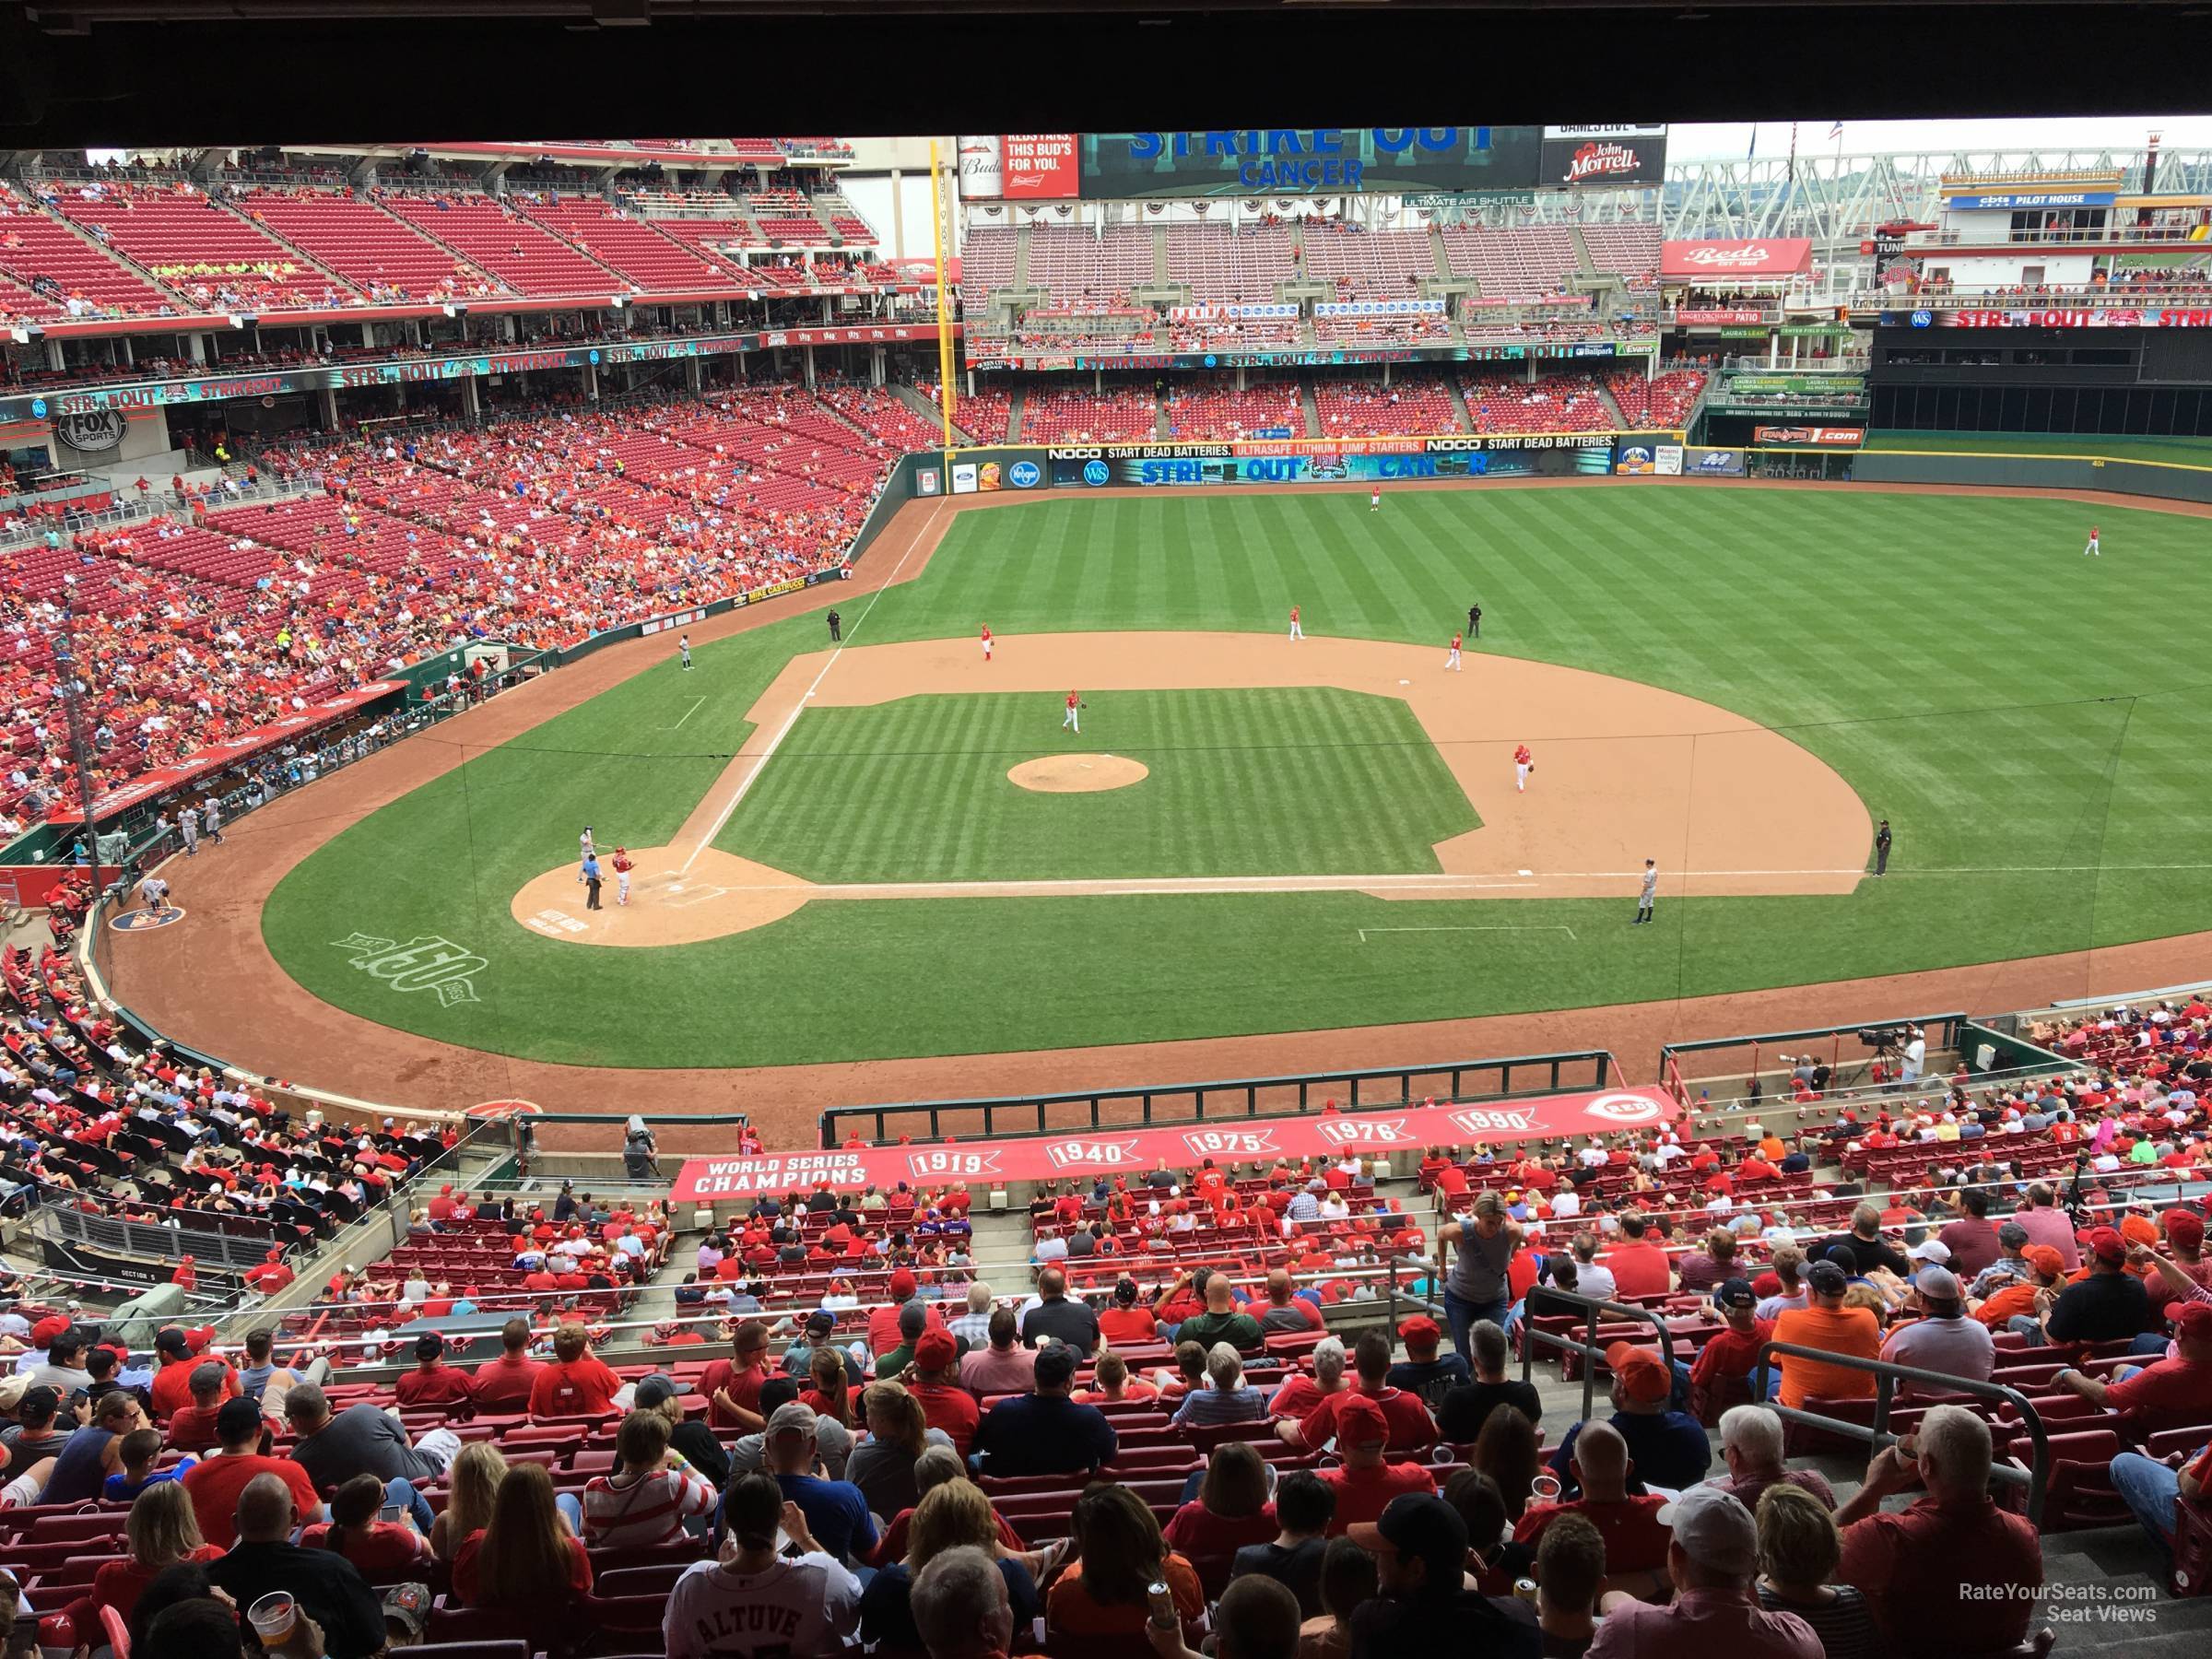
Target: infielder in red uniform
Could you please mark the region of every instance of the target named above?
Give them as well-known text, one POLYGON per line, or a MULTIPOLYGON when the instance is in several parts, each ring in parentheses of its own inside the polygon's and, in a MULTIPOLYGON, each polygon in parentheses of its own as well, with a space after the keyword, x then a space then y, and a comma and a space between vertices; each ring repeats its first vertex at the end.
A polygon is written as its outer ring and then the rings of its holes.
POLYGON ((1517 792, 1524 792, 1527 778, 1533 771, 1533 756, 1528 747, 1524 743, 1517 746, 1513 757, 1515 765, 1517 792))
POLYGON ((1290 608, 1288 637, 1292 641, 1301 640, 1303 636, 1300 619, 1300 607, 1295 605, 1290 608))
POLYGON ((618 888, 618 904, 627 906, 629 898, 631 880, 631 871, 635 868, 634 860, 629 857, 623 847, 618 844, 610 862, 617 875, 618 888))
POLYGON ((987 625, 982 625, 981 631, 981 643, 982 658, 987 664, 992 658, 994 642, 992 631, 987 625))
POLYGON ((1455 632, 1450 643, 1446 666, 1449 670, 1459 671, 1462 667, 1461 658, 1463 635, 1455 632))
POLYGON ((1072 690, 1066 694, 1064 729, 1070 729, 1079 734, 1079 712, 1082 706, 1079 691, 1072 690))

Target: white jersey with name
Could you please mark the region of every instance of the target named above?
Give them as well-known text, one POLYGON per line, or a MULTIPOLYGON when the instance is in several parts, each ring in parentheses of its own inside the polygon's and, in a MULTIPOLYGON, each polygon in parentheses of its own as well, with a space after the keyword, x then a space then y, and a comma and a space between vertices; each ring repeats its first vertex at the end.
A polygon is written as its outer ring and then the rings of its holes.
POLYGON ((719 1562, 697 1562, 685 1571, 671 1594, 664 1619, 664 1645, 669 1659, 795 1659, 834 1653, 852 1640, 857 1631, 861 1587, 855 1577, 831 1556, 816 1551, 795 1559, 780 1559, 762 1571, 743 1574, 719 1562))

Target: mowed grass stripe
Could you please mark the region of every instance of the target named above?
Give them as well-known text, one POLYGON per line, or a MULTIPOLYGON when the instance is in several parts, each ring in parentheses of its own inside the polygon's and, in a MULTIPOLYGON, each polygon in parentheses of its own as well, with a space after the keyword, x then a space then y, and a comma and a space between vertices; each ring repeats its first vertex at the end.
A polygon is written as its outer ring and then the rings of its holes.
POLYGON ((723 849, 812 880, 828 882, 1074 879, 1149 876, 1409 873, 1434 870, 1433 842, 1476 826, 1464 794, 1403 702, 1322 687, 1239 690, 1117 692, 1090 699, 1082 736, 1059 731, 1049 700, 1021 693, 916 697, 866 708, 806 711, 716 841, 723 849), (1005 774, 1023 760, 1056 753, 1130 755, 1150 768, 1149 777, 1131 788, 1086 794, 1047 794, 1014 785, 1005 774))

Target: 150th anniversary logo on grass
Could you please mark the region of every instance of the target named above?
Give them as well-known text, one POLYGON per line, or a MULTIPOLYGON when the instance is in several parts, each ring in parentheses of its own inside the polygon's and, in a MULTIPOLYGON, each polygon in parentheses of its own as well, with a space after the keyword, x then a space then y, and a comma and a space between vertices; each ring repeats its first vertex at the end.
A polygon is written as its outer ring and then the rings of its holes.
POLYGON ((334 947, 349 952, 348 964, 400 992, 435 991, 441 1006, 479 1000, 472 978, 488 965, 485 959, 440 935, 418 936, 403 945, 392 939, 355 933, 332 943, 334 947))

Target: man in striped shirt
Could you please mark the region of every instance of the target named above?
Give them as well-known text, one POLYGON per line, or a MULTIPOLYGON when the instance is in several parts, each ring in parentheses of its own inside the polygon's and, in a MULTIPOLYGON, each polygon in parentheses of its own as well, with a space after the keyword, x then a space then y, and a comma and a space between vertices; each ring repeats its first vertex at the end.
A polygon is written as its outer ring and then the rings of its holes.
POLYGON ((713 1486, 669 1449, 671 1424, 660 1411, 631 1411, 618 1429, 616 1447, 619 1466, 613 1475, 594 1477, 582 1492, 583 1536, 588 1546, 619 1547, 654 1547, 674 1541, 685 1533, 687 1520, 710 1516, 719 1497, 713 1486))
POLYGON ((959 1341, 971 1350, 987 1346, 993 1301, 991 1287, 981 1281, 970 1285, 967 1292, 966 1312, 947 1321, 946 1326, 959 1341))

